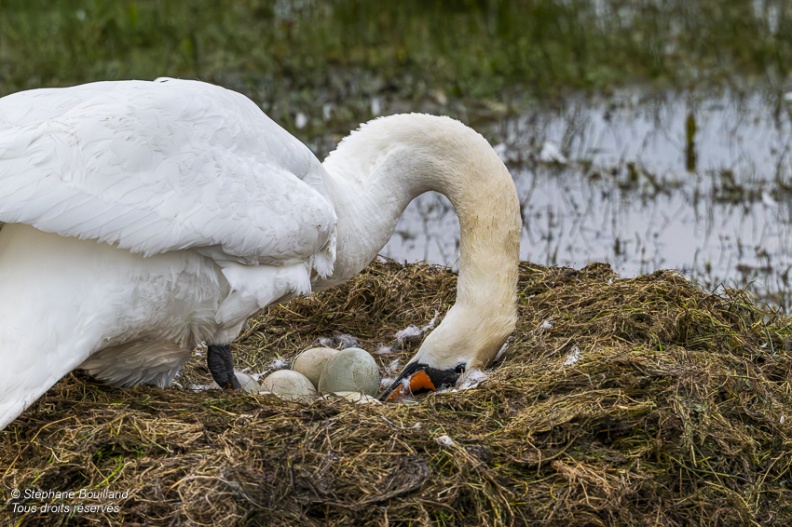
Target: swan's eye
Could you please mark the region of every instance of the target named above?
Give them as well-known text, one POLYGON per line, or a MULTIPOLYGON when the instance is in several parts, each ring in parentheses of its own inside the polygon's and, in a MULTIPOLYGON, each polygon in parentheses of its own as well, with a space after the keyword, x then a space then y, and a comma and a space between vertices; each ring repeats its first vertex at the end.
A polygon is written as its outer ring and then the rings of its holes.
POLYGON ((460 374, 464 372, 466 368, 466 365, 463 363, 459 363, 454 370, 457 374, 460 374))

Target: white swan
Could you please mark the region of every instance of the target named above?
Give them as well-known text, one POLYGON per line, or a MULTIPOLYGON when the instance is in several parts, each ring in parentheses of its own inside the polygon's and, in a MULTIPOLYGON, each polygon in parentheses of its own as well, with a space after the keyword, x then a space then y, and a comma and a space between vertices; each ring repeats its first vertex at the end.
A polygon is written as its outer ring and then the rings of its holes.
POLYGON ((114 385, 169 384, 197 341, 207 341, 210 370, 221 385, 236 387, 229 348, 247 318, 264 306, 339 284, 364 268, 387 242, 404 208, 416 196, 431 189, 447 196, 455 207, 461 224, 461 261, 456 302, 437 329, 428 336, 394 387, 419 377, 430 390, 452 382, 463 369, 486 366, 515 327, 520 221, 517 195, 509 172, 483 137, 453 119, 414 114, 379 118, 354 132, 321 164, 306 147, 267 117, 251 100, 231 90, 195 81, 160 79, 156 81, 103 82, 67 88, 24 91, 0 99, 0 266, 0 430, 67 373, 78 367, 114 385))

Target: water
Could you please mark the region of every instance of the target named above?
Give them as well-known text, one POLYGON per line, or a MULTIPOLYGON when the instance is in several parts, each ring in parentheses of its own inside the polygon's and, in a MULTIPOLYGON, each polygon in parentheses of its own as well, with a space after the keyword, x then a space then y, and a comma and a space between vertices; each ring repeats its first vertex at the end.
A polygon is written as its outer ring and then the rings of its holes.
MULTIPOLYGON (((514 177, 523 208, 522 259, 542 264, 580 267, 594 261, 608 262, 624 277, 662 269, 676 269, 710 289, 747 286, 768 302, 789 308, 788 275, 792 265, 792 210, 789 197, 792 190, 792 103, 780 93, 677 94, 647 95, 627 90, 605 100, 568 100, 561 108, 549 109, 537 106, 483 130, 506 161, 514 177)), ((452 266, 458 265, 458 225, 452 206, 441 196, 429 193, 411 203, 383 254, 401 261, 426 261, 452 266)))

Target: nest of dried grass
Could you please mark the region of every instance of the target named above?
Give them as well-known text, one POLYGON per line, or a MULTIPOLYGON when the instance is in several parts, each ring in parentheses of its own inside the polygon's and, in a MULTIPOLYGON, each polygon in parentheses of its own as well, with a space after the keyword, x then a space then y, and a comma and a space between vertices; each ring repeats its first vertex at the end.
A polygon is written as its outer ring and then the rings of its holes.
MULTIPOLYGON (((659 525, 792 525, 792 329, 789 319, 757 308, 744 292, 706 293, 672 271, 631 279, 618 279, 608 266, 595 264, 578 271, 522 264, 520 275, 520 322, 507 355, 480 387, 465 392, 430 395, 414 405, 359 406, 343 400, 294 403, 263 396, 140 387, 132 389, 109 388, 71 374, 0 435, 0 498, 6 503, 0 522, 24 525, 659 525), (59 499, 12 499, 11 488, 51 490, 109 489, 129 496, 81 501, 117 505, 118 512, 70 513, 13 513, 12 502, 39 505, 59 499)), ((262 372, 275 354, 288 359, 322 335, 353 333, 369 351, 392 342, 395 332, 409 324, 424 324, 454 301, 455 275, 433 266, 377 263, 345 286, 263 312, 241 340, 238 361, 262 372)), ((198 358, 183 376, 182 384, 209 379, 198 358)), ((397 356, 409 357, 417 347, 408 343, 402 351, 377 357, 384 364, 397 356)))

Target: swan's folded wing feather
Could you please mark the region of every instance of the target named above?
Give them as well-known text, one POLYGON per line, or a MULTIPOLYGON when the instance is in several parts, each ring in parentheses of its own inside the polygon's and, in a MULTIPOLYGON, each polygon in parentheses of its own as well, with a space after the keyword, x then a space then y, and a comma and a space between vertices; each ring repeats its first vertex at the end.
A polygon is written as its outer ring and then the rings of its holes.
POLYGON ((0 99, 0 222, 22 222, 47 232, 105 242, 146 255, 188 248, 220 248, 220 256, 242 262, 281 263, 316 257, 324 269, 333 262, 335 214, 321 187, 322 166, 307 148, 272 121, 250 100, 235 92, 199 82, 170 80, 163 82, 136 82, 100 83, 69 88, 27 91, 0 99))

